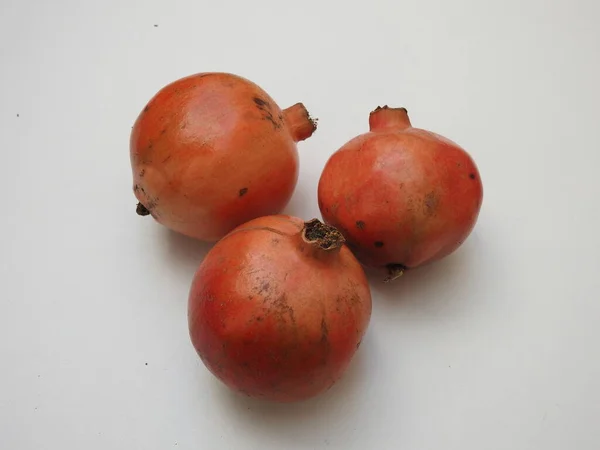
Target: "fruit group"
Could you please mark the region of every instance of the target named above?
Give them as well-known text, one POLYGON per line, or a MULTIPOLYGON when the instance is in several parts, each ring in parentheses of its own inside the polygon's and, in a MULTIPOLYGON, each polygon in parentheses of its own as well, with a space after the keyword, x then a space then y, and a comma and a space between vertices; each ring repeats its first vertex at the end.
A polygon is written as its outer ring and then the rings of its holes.
POLYGON ((301 103, 282 111, 268 94, 255 84, 241 77, 225 73, 201 73, 178 80, 161 89, 150 101, 137 118, 131 134, 130 149, 134 192, 139 202, 137 210, 140 215, 151 215, 160 223, 173 230, 198 239, 209 241, 217 240, 235 227, 253 218, 280 212, 288 202, 296 185, 298 174, 298 158, 296 143, 311 136, 316 127, 301 103))
POLYGON ((330 157, 320 178, 318 189, 319 206, 325 222, 339 229, 359 260, 367 266, 388 268, 391 280, 405 271, 445 257, 458 248, 471 232, 476 222, 482 202, 483 188, 477 167, 467 152, 453 142, 432 132, 412 127, 406 109, 385 107, 372 111, 369 119, 370 131, 351 140, 330 157))
POLYGON ((327 390, 341 377, 356 351, 367 328, 371 314, 371 296, 362 266, 343 243, 344 239, 339 232, 315 219, 305 223, 298 218, 279 215, 255 219, 237 228, 216 244, 199 267, 190 290, 188 315, 191 340, 200 357, 210 371, 232 389, 254 397, 284 402, 303 400, 327 390))

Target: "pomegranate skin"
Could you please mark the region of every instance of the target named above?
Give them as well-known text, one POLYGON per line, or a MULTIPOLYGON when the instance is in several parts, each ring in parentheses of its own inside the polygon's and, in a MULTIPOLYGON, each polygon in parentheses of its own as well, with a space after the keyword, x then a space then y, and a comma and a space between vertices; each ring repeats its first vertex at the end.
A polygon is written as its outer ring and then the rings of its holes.
POLYGON ((311 224, 331 228, 315 220, 305 223, 298 218, 280 215, 259 218, 238 227, 215 245, 201 264, 194 278, 189 296, 188 315, 191 340, 202 361, 214 375, 232 389, 250 396, 278 402, 290 402, 308 399, 330 388, 343 374, 360 344, 371 317, 371 295, 363 268, 343 242, 343 237, 335 230, 340 240, 327 251, 314 242, 309 242, 302 236, 311 224))
POLYGON ((130 155, 133 177, 133 190, 139 202, 138 214, 144 215, 151 214, 156 221, 175 231, 204 241, 215 241, 237 226, 253 218, 280 212, 291 198, 298 178, 298 156, 296 143, 309 137, 317 127, 301 103, 282 111, 271 97, 254 83, 236 75, 224 73, 200 73, 176 81, 166 86, 155 95, 139 115, 132 130, 130 142, 130 155))
POLYGON ((482 204, 483 190, 481 179, 475 163, 466 151, 450 140, 429 131, 412 127, 406 109, 382 107, 370 114, 370 131, 351 140, 330 157, 321 176, 318 187, 319 207, 325 222, 339 229, 345 236, 348 244, 360 261, 366 266, 387 268, 392 278, 402 274, 404 270, 418 267, 449 255, 462 244, 474 228, 482 204))

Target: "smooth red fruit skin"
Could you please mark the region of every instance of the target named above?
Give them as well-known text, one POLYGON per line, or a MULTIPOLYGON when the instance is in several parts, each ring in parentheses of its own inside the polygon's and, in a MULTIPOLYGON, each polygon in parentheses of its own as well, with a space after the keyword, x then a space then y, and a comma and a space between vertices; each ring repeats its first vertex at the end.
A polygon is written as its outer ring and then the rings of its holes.
POLYGON ((250 396, 281 402, 299 401, 312 397, 330 388, 343 374, 360 344, 371 317, 371 298, 367 280, 361 265, 346 246, 327 251, 302 240, 303 221, 294 217, 280 215, 259 218, 238 227, 215 245, 199 267, 190 290, 188 315, 191 340, 197 352, 208 369, 230 388, 250 396))
POLYGON ((405 109, 383 107, 372 112, 370 118, 370 131, 351 140, 330 157, 321 176, 318 187, 319 206, 325 222, 338 228, 344 235, 358 259, 366 266, 394 268, 414 268, 447 256, 459 247, 468 236, 476 223, 482 202, 483 188, 477 167, 467 152, 453 142, 432 132, 412 127, 405 109))
POLYGON ((282 111, 267 93, 247 79, 227 73, 201 73, 178 80, 161 89, 151 100, 137 118, 131 134, 130 149, 134 192, 142 207, 138 208, 140 214, 150 214, 160 223, 173 230, 198 239, 212 241, 219 239, 236 226, 256 217, 277 213, 283 209, 291 197, 298 178, 298 158, 296 143, 309 137, 316 127, 301 103, 282 111))

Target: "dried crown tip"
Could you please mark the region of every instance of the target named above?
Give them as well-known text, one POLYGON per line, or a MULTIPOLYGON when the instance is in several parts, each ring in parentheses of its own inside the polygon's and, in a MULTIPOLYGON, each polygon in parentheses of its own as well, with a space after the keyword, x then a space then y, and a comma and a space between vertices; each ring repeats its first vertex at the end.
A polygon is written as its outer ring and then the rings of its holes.
POLYGON ((318 245, 322 250, 331 250, 339 248, 345 243, 345 239, 341 233, 334 227, 323 223, 319 220, 315 218, 305 223, 302 235, 305 241, 305 242, 318 245))
POLYGON ((393 264, 388 264, 386 267, 388 271, 388 275, 389 276, 384 279, 385 284, 395 280, 399 278, 406 272, 407 268, 405 265, 392 263, 393 264))
POLYGON ((299 103, 297 104, 301 106, 305 113, 306 118, 312 127, 312 132, 316 131, 318 126, 318 122, 319 120, 320 119, 311 117, 310 113, 309 112, 303 103, 299 103))
POLYGON ((150 212, 145 206, 140 203, 138 203, 136 207, 136 213, 141 216, 146 216, 150 214, 150 212))
POLYGON ((387 109, 389 108, 388 105, 384 105, 383 107, 381 106, 377 106, 372 112, 372 113, 378 111, 382 109, 387 109))
POLYGON ((393 110, 404 111, 402 112, 408 113, 407 108, 403 107, 396 108, 392 108, 387 105, 383 105, 385 106, 378 106, 370 113, 372 114, 381 110, 389 110, 387 109, 393 110))

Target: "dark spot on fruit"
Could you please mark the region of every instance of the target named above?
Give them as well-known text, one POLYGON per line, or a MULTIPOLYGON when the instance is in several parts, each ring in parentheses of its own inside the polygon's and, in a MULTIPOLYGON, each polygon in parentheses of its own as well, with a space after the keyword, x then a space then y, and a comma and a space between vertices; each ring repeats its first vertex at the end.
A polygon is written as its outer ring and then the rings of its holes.
POLYGON ((364 230, 365 226, 365 222, 360 220, 358 221, 356 221, 356 227, 361 230, 364 230))
POLYGON ((164 164, 165 163, 171 159, 172 155, 168 155, 167 157, 163 159, 162 163, 164 164))
POLYGON ((185 129, 187 127, 187 123, 185 122, 181 124, 180 129, 185 129))
POLYGON ((475 173, 470 173, 469 176, 470 179, 475 179, 476 177, 475 173))
POLYGON ((271 104, 268 102, 258 97, 254 97, 253 100, 257 107, 263 114, 263 119, 269 121, 273 126, 275 130, 280 129, 283 125, 283 116, 280 114, 277 119, 273 116, 271 104))
POLYGON ((283 294, 272 303, 271 310, 277 317, 280 322, 286 322, 285 315, 288 315, 291 322, 295 325, 296 323, 295 317, 294 310, 287 302, 287 298, 285 294, 283 294))
POLYGON ((134 191, 135 192, 136 192, 140 189, 138 185, 136 184, 135 184, 133 189, 134 191))
POLYGON ((423 205, 424 205, 424 211, 425 215, 430 216, 435 215, 437 208, 439 204, 439 198, 434 191, 433 191, 426 194, 423 205))
POLYGON ((270 105, 268 102, 258 97, 254 97, 253 100, 256 105, 260 108, 269 107, 270 105))
POLYGON ((166 127, 165 129, 162 129, 161 131, 161 135, 164 135, 167 131, 166 127))
POLYGON ((362 341, 359 341, 356 346, 356 348, 357 350, 360 346, 362 341))
POLYGON ((256 319, 257 322, 261 322, 265 319, 261 316, 257 316, 256 319))
POLYGON ((249 188, 245 187, 239 190, 239 197, 241 197, 245 195, 248 191, 248 189, 249 188))
POLYGON ((327 324, 325 318, 322 318, 321 325, 321 342, 323 343, 328 341, 328 329, 327 324))
POLYGON ((380 248, 384 246, 384 242, 380 241, 376 241, 374 244, 375 247, 380 248))
POLYGON ((259 290, 259 294, 261 294, 264 292, 265 292, 269 291, 270 287, 270 283, 267 281, 263 281, 260 286, 259 290))
POLYGON ((149 105, 146 105, 143 111, 145 113, 149 111, 150 107, 149 105))
POLYGON ((144 177, 145 173, 145 169, 142 169, 139 173, 139 177, 142 178, 144 177))
POLYGON ((275 245, 277 245, 280 241, 281 240, 277 238, 273 238, 272 240, 271 238, 271 243, 275 245))
POLYGON ((276 130, 281 128, 282 126, 283 125, 279 122, 275 121, 272 115, 270 113, 265 116, 265 120, 267 120, 272 123, 273 126, 276 130))
POLYGON ((156 207, 158 203, 159 198, 154 198, 151 197, 150 196, 149 201, 146 206, 147 210, 149 211, 153 211, 156 207))

